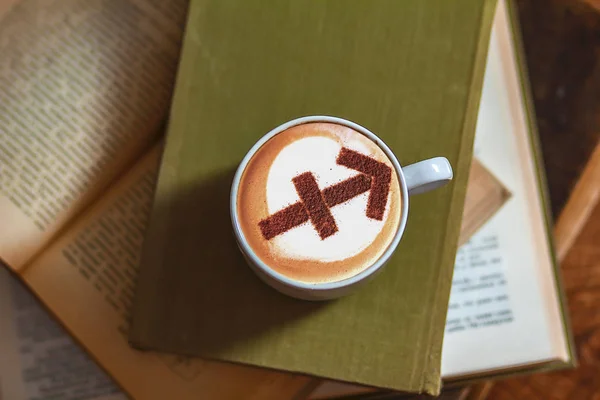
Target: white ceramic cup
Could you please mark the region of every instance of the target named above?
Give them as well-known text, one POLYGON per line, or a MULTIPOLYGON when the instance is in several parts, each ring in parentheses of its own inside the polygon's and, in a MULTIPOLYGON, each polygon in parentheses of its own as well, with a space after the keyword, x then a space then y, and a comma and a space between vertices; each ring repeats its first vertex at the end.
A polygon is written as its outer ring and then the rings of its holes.
POLYGON ((234 234, 239 248, 249 265, 262 281, 282 293, 295 298, 306 300, 327 300, 341 297, 350 293, 375 276, 385 265, 396 249, 405 230, 409 208, 408 196, 429 191, 442 186, 452 180, 453 172, 449 161, 443 157, 437 157, 425 160, 403 167, 402 168, 395 155, 383 141, 367 129, 353 122, 340 118, 328 116, 307 116, 284 123, 269 132, 256 142, 240 163, 233 180, 230 199, 230 211, 234 234), (240 226, 237 210, 237 202, 238 188, 244 171, 247 165, 259 148, 274 136, 294 126, 313 122, 323 122, 337 124, 349 127, 361 133, 373 141, 381 148, 392 163, 398 176, 401 194, 401 214, 397 231, 388 247, 381 256, 373 264, 354 276, 337 281, 324 283, 307 283, 294 280, 272 269, 258 257, 248 243, 240 226))

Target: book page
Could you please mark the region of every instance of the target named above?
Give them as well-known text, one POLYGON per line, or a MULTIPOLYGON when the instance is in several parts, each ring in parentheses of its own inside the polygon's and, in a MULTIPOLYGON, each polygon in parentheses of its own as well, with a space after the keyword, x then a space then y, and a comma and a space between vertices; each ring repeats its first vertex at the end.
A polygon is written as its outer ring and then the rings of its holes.
POLYGON ((186 14, 187 1, 183 0, 164 2, 145 0, 23 0, 15 3, 0 24, 0 159, 0 256, 12 269, 19 269, 52 238, 55 233, 84 208, 156 140, 167 114, 179 56, 181 34, 186 14))
POLYGON ((504 2, 499 2, 490 48, 477 129, 475 155, 509 190, 511 198, 459 252, 452 286, 443 351, 442 375, 447 379, 488 371, 556 360, 568 361, 568 351, 562 323, 550 250, 544 226, 543 206, 538 186, 519 78, 517 74, 513 44, 507 13, 504 2))
POLYGON ((0 0, 0 19, 10 10, 12 6, 18 2, 20 0, 0 0))
POLYGON ((144 232, 150 211, 161 149, 157 147, 143 159, 109 192, 56 241, 41 254, 23 274, 24 280, 61 322, 111 375, 125 391, 133 397, 148 400, 156 399, 239 398, 255 399, 285 398, 303 388, 311 380, 306 377, 228 364, 196 360, 135 350, 129 346, 127 339, 129 316, 144 232))
POLYGON ((57 322, 47 313, 33 296, 19 281, 0 265, 0 399, 38 400, 43 399, 66 400, 126 400, 126 397, 112 381, 71 338, 57 322))
POLYGON ((513 322, 513 311, 509 301, 505 270, 505 250, 500 245, 502 234, 493 228, 492 224, 487 224, 464 245, 458 250, 455 266, 447 318, 445 335, 450 335, 457 332, 488 326, 513 322))

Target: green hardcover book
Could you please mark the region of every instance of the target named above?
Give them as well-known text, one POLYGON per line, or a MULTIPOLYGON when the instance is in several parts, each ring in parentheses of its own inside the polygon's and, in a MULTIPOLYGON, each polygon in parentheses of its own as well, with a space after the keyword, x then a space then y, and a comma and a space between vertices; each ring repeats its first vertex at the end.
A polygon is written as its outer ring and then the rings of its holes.
POLYGON ((136 347, 265 367, 406 392, 439 393, 442 342, 453 268, 456 252, 495 1, 475 0, 446 1, 336 0, 323 1, 191 0, 187 25, 166 141, 149 228, 145 239, 129 341, 136 347), (282 123, 306 115, 331 115, 349 119, 377 133, 395 153, 403 166, 432 156, 447 156, 454 169, 454 179, 450 185, 413 199, 403 240, 385 270, 355 294, 330 302, 305 302, 283 296, 260 281, 247 266, 235 243, 229 215, 229 197, 233 174, 243 156, 262 135, 282 123))

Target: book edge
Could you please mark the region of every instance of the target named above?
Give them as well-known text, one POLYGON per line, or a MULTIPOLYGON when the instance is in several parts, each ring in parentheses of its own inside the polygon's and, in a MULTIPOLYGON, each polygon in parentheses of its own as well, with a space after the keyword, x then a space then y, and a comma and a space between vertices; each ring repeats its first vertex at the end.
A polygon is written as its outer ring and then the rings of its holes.
POLYGON ((444 387, 449 388, 483 383, 487 382, 502 381, 509 378, 516 378, 535 373, 554 372, 562 370, 566 370, 572 368, 571 363, 556 359, 551 360, 503 369, 499 369, 472 375, 459 377, 445 381, 444 387))
MULTIPOLYGON (((485 0, 480 13, 479 31, 470 78, 469 96, 467 102, 467 111, 464 117, 460 146, 458 152, 460 161, 457 167, 463 170, 468 176, 473 156, 473 150, 476 127, 487 60, 486 56, 489 46, 497 0, 485 0)), ((432 319, 446 320, 448 300, 450 292, 458 242, 450 244, 445 240, 440 261, 444 265, 450 265, 438 277, 433 305, 432 319), (447 297, 442 310, 438 305, 442 294, 447 297)), ((433 357, 429 355, 422 383, 423 392, 436 396, 440 394, 442 385, 441 370, 441 362, 442 352, 440 348, 433 357)), ((463 200, 466 194, 466 188, 455 185, 451 197, 450 215, 452 216, 445 234, 446 239, 451 228, 455 229, 457 241, 460 235, 460 220, 465 201, 456 202, 457 196, 462 196, 463 200)), ((428 343, 442 343, 445 330, 445 322, 441 327, 435 328, 429 333, 428 343)))

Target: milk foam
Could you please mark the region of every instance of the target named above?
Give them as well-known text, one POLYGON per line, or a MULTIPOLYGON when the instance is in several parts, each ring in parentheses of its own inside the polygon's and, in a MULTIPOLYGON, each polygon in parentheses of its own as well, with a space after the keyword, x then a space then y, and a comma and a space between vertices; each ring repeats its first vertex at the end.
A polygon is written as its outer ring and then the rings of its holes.
MULTIPOLYGON (((367 218, 366 213, 369 191, 336 206, 330 209, 339 230, 334 235, 322 240, 310 221, 294 228, 272 239, 271 244, 273 251, 281 256, 294 259, 327 262, 344 260, 360 253, 372 243, 381 231, 389 215, 390 202, 387 203, 383 221, 367 218)), ((337 164, 336 159, 343 146, 369 156, 371 153, 366 145, 348 135, 342 143, 324 136, 307 137, 294 141, 282 149, 271 165, 266 184, 266 200, 269 213, 272 214, 301 200, 291 179, 305 172, 312 172, 321 190, 359 174, 359 172, 337 164)))

